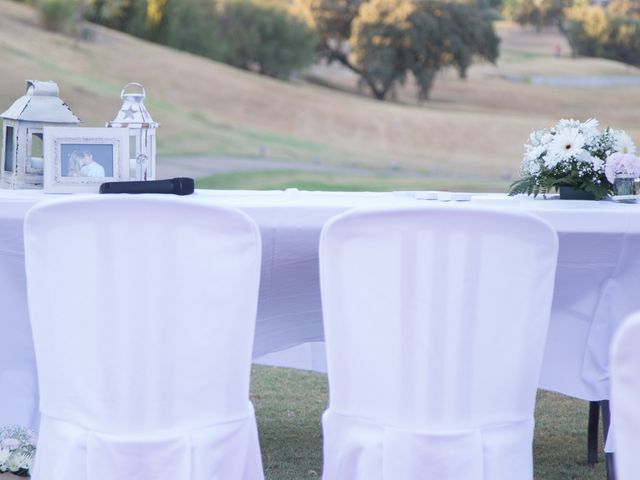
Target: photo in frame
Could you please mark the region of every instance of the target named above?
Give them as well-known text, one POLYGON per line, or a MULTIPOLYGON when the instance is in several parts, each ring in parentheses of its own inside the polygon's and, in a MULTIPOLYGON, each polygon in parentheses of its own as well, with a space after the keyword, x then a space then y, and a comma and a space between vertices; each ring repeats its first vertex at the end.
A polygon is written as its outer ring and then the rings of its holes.
POLYGON ((129 180, 129 133, 127 128, 94 128, 72 127, 44 127, 44 193, 98 193, 100 185, 105 182, 124 181, 129 180))

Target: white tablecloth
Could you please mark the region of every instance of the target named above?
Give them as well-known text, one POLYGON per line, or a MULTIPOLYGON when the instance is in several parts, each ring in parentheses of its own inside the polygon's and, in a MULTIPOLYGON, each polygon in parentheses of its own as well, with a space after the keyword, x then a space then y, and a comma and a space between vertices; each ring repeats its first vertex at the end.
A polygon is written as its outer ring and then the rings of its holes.
MULTIPOLYGON (((560 239, 560 252, 552 315, 540 387, 587 400, 608 399, 608 357, 609 343, 614 329, 626 314, 640 307, 640 205, 549 199, 510 198, 503 195, 478 195, 472 198, 472 204, 502 209, 519 208, 541 215, 557 229, 560 239)), ((317 260, 317 246, 321 227, 329 218, 350 208, 360 207, 431 204, 430 200, 417 200, 411 192, 379 193, 307 192, 288 190, 265 192, 243 191, 198 191, 183 201, 199 200, 240 208, 259 224, 263 241, 263 260, 257 324, 254 345, 254 357, 310 342, 323 341, 317 260)), ((0 191, 0 386, 0 425, 16 423, 35 426, 37 419, 36 376, 26 302, 23 249, 22 222, 28 207, 53 197, 38 191, 0 191)), ((449 202, 452 209, 466 202, 449 202)))

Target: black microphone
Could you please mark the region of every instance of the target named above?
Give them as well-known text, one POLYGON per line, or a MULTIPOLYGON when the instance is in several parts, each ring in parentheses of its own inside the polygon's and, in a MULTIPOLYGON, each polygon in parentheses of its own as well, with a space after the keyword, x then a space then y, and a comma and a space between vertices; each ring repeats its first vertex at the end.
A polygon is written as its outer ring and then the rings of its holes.
POLYGON ((118 194, 122 193, 135 194, 153 193, 162 194, 188 195, 194 193, 194 179, 186 177, 178 177, 176 178, 163 180, 141 181, 108 182, 101 184, 99 192, 103 194, 118 194))

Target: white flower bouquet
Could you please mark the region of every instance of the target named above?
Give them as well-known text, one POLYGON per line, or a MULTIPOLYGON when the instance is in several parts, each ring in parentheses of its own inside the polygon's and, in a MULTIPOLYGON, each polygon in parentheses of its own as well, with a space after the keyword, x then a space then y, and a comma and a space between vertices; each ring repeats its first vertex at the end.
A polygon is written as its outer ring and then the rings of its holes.
POLYGON ((19 476, 29 476, 32 467, 36 449, 37 439, 36 433, 30 430, 19 427, 4 427, 0 429, 0 473, 4 473, 9 472, 19 476))
POLYGON ((636 146, 627 133, 609 128, 600 132, 598 121, 593 118, 584 122, 563 119, 550 129, 537 130, 531 133, 525 146, 525 151, 520 171, 520 178, 511 185, 509 195, 521 194, 534 195, 549 193, 553 189, 557 190, 561 187, 570 187, 590 194, 596 199, 603 199, 613 192, 614 176, 622 174, 640 175, 640 159, 635 156, 636 146))

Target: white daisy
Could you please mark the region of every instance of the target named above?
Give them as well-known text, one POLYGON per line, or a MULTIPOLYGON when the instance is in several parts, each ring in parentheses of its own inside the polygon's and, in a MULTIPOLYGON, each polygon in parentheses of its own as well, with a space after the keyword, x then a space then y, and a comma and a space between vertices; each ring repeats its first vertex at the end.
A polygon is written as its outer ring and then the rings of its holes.
POLYGON ((531 161, 535 160, 539 158, 544 154, 546 150, 546 146, 542 145, 534 146, 526 144, 525 147, 525 157, 524 157, 526 161, 531 161))
POLYGON ((575 157, 578 161, 586 163, 593 164, 598 159, 591 154, 591 153, 586 150, 582 149, 577 153, 575 157))
POLYGON ((597 130, 599 126, 599 122, 597 119, 591 118, 590 118, 582 124, 583 131, 584 130, 590 130, 592 129, 597 130))
POLYGON ((593 143, 598 139, 600 135, 599 126, 599 122, 595 119, 589 119, 581 125, 580 129, 584 136, 585 136, 585 140, 587 144, 593 143))
POLYGON ((532 161, 528 163, 527 169, 528 173, 534 176, 536 176, 540 173, 541 169, 540 163, 536 161, 532 161))
POLYGON ((572 128, 577 128, 581 125, 579 121, 572 119, 561 119, 557 124, 555 128, 557 132, 558 131, 563 130, 569 128, 574 129, 572 128))
POLYGON ((529 136, 529 145, 533 146, 537 146, 541 145, 545 134, 547 133, 546 130, 538 130, 531 132, 529 136))
POLYGON ((550 152, 545 155, 542 158, 544 165, 547 169, 551 169, 555 167, 560 163, 561 159, 560 157, 550 152))
POLYGON ((581 134, 577 128, 566 128, 557 132, 549 146, 549 155, 553 157, 556 162, 565 161, 579 154, 585 143, 585 137, 581 134))
POLYGON ((554 136, 554 135, 547 131, 544 131, 540 141, 541 144, 547 145, 553 140, 554 136))
POLYGON ((630 136, 625 132, 621 130, 612 130, 614 138, 614 151, 627 154, 635 154, 636 150, 636 146, 630 136))
POLYGON ((596 157, 592 157, 593 159, 593 167, 594 171, 599 172, 603 170, 604 169, 605 161, 601 159, 596 157))

